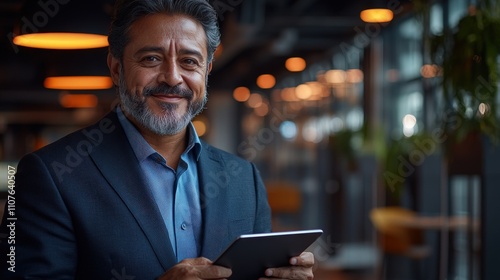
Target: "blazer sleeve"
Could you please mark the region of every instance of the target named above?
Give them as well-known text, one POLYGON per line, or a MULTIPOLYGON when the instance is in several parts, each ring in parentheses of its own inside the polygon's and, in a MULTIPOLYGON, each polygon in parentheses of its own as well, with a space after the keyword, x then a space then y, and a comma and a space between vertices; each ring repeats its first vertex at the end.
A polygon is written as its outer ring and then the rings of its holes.
POLYGON ((73 227, 68 210, 59 192, 46 164, 35 154, 29 154, 20 161, 16 176, 15 195, 15 211, 12 216, 5 214, 1 226, 2 238, 0 246, 1 255, 0 260, 0 279, 25 279, 29 278, 44 279, 75 279, 77 253, 73 227), (7 217, 16 217, 15 221, 7 220, 7 217), (3 259, 10 253, 9 259, 10 263, 3 259), (10 243, 7 236, 12 236, 10 243))

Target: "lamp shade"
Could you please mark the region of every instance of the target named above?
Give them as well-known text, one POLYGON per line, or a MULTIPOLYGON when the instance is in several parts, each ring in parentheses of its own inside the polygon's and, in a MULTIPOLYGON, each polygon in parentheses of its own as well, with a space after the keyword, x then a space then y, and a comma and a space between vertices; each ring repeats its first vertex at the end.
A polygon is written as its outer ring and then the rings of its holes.
POLYGON ((89 90, 108 89, 112 87, 113 85, 111 78, 108 76, 56 76, 54 77, 49 77, 45 78, 44 82, 44 86, 49 89, 75 90, 89 90))
POLYGON ((13 38, 13 43, 20 46, 50 49, 83 49, 104 47, 108 46, 107 36, 98 34, 82 33, 58 32, 51 32, 47 33, 36 33, 19 35, 13 38))
POLYGON ((16 25, 11 35, 13 43, 20 46, 37 48, 60 49, 75 49, 98 48, 107 46, 107 32, 111 18, 110 12, 112 5, 106 1, 98 1, 94 0, 86 1, 53 0, 51 1, 24 1, 23 14, 16 25))
POLYGON ((364 7, 360 13, 360 17, 362 21, 369 23, 383 23, 392 21, 394 14, 391 8, 395 6, 393 2, 386 0, 370 0, 372 1, 367 1, 364 7))
POLYGON ((366 9, 360 12, 360 17, 364 22, 373 23, 381 23, 388 22, 392 21, 393 17, 393 13, 390 9, 384 8, 374 8, 370 9, 366 9))

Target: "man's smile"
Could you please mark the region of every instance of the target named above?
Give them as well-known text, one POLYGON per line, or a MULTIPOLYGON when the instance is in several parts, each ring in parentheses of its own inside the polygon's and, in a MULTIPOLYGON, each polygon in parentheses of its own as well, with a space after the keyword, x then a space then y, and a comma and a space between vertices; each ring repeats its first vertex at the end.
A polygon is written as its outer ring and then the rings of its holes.
POLYGON ((160 94, 152 94, 151 96, 163 102, 175 103, 179 102, 184 99, 187 99, 187 97, 183 97, 183 96, 168 94, 170 95, 160 94))

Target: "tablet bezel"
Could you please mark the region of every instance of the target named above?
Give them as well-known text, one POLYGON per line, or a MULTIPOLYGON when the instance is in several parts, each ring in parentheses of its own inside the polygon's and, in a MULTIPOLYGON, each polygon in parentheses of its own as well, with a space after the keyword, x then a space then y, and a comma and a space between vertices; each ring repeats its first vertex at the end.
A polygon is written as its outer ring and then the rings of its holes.
POLYGON ((228 279, 236 279, 240 280, 251 279, 256 279, 264 276, 264 272, 267 268, 289 266, 289 259, 294 256, 298 256, 320 237, 323 232, 321 229, 313 229, 309 230, 304 230, 251 234, 241 235, 232 242, 214 262, 213 264, 231 268, 233 275, 228 279))

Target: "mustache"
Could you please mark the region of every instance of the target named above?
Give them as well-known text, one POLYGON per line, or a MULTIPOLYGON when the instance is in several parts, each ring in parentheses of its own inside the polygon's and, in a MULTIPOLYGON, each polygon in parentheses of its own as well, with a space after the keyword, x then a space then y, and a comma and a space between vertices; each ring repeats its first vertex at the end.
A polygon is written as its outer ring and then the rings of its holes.
POLYGON ((166 95, 164 96, 173 95, 178 96, 189 99, 190 100, 192 99, 194 94, 193 93, 190 89, 183 88, 178 85, 173 87, 170 86, 165 84, 160 85, 152 87, 145 87, 143 90, 143 96, 146 97, 154 95, 166 95))

